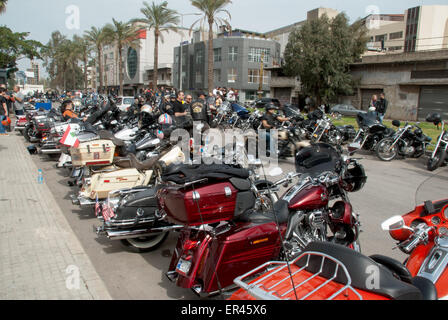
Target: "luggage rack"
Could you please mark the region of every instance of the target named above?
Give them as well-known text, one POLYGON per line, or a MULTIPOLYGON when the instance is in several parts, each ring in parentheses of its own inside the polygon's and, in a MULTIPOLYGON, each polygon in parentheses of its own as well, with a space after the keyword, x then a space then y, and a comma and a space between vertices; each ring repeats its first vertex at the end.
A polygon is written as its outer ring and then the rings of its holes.
POLYGON ((256 299, 261 300, 296 300, 306 300, 320 291, 326 290, 325 294, 330 296, 326 300, 334 300, 340 295, 347 295, 345 292, 351 291, 359 300, 363 300, 362 295, 351 286, 352 281, 347 269, 343 263, 331 256, 318 252, 309 251, 304 253, 294 260, 289 262, 289 266, 306 257, 305 265, 289 274, 287 262, 282 262, 276 261, 272 262, 268 262, 245 274, 235 279, 234 283, 245 290, 256 299), (305 289, 305 285, 309 285, 311 281, 322 274, 326 260, 332 261, 335 265, 333 274, 327 280, 310 291, 305 289), (310 266, 310 258, 314 256, 322 257, 319 269, 315 274, 305 269, 310 266), (334 289, 330 288, 329 284, 333 282, 337 277, 340 270, 342 271, 346 279, 345 283, 340 283, 340 288, 334 289), (268 280, 272 279, 273 276, 282 272, 288 273, 288 275, 272 284, 267 284, 268 280), (255 276, 262 271, 267 271, 267 275, 263 275, 257 280, 251 283, 254 280, 245 279, 255 276), (288 284, 290 288, 282 293, 280 289, 276 290, 280 284, 288 284), (299 296, 299 293, 305 291, 303 296, 299 296), (293 289, 291 281, 295 282, 293 289))

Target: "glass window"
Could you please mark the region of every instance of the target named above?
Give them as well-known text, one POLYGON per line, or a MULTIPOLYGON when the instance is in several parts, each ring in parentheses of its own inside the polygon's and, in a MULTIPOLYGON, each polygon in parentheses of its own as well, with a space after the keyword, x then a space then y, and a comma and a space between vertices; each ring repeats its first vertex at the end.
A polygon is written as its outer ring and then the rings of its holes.
POLYGON ((248 58, 249 62, 253 62, 260 63, 263 56, 263 60, 265 63, 269 62, 270 54, 270 49, 266 48, 255 48, 251 47, 249 50, 248 58))
POLYGON ((228 71, 228 83, 235 83, 237 80, 237 69, 233 68, 230 68, 228 71))
POLYGON ((214 50, 214 62, 221 62, 221 48, 217 48, 215 49, 214 50))
POLYGON ((238 61, 237 60, 238 54, 238 47, 229 47, 229 61, 234 62, 238 61))
POLYGON ((196 51, 196 63, 199 64, 203 62, 204 54, 203 56, 203 51, 204 50, 200 49, 196 51))
POLYGON ((128 52, 127 64, 128 70, 128 75, 130 79, 132 79, 136 76, 137 70, 137 51, 134 49, 129 47, 128 52))
MULTIPOLYGON (((248 83, 259 83, 260 81, 260 70, 258 69, 249 69, 248 72, 248 83)), ((263 73, 263 84, 268 84, 269 77, 269 73, 265 71, 263 73)))

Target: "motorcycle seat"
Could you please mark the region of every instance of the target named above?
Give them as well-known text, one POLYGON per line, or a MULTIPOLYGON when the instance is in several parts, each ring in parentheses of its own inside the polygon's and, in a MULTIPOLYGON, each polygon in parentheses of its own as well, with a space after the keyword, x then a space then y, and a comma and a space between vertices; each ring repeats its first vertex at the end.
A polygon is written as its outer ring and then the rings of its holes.
POLYGON ((231 178, 229 181, 237 190, 242 191, 249 191, 251 187, 251 185, 249 181, 247 179, 231 178))
MULTIPOLYGON (((421 290, 416 286, 405 282, 396 278, 390 270, 383 265, 376 262, 372 259, 346 247, 332 243, 324 242, 312 242, 305 248, 303 252, 314 252, 326 254, 338 260, 346 267, 351 278, 351 285, 356 289, 375 293, 387 297, 398 300, 420 300, 424 298, 421 290)), ((307 271, 314 273, 318 273, 321 267, 322 261, 322 256, 311 256, 307 269, 307 271)), ((320 276, 328 279, 332 278, 335 271, 335 263, 327 259, 320 276)), ((332 281, 345 284, 347 283, 347 279, 344 273, 339 271, 336 278, 332 281)), ((307 258, 306 256, 295 262, 300 267, 305 266, 307 258)))
POLYGON ((125 142, 124 141, 117 138, 110 132, 105 130, 103 130, 98 133, 100 139, 107 140, 111 140, 116 146, 121 147, 125 146, 125 142))
POLYGON ((280 200, 274 204, 274 210, 267 212, 255 212, 252 210, 247 211, 243 214, 238 217, 238 221, 245 222, 250 222, 254 223, 259 224, 274 222, 278 222, 279 224, 286 223, 289 217, 288 202, 284 200, 280 200))
POLYGON ((121 168, 130 168, 132 167, 132 163, 130 158, 128 157, 117 157, 113 159, 113 164, 121 168))
POLYGON ((158 161, 160 157, 159 156, 153 157, 143 162, 138 161, 138 160, 134 154, 129 154, 129 156, 132 167, 140 171, 144 171, 152 169, 158 161))

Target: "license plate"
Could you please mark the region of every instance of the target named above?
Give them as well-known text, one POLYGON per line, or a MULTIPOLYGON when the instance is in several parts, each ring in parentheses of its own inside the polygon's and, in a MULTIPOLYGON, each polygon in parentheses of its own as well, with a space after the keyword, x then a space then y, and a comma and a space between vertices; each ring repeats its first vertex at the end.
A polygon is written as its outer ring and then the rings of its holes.
POLYGON ((188 273, 191 267, 191 262, 189 261, 184 260, 180 259, 177 265, 176 270, 177 272, 182 274, 185 275, 188 273))

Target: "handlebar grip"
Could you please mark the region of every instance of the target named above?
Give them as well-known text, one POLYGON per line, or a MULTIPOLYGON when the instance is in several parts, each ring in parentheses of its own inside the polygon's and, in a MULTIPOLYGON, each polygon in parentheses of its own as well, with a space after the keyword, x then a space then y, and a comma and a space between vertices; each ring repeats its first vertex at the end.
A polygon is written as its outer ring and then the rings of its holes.
POLYGON ((402 249, 406 252, 410 252, 419 244, 421 240, 419 235, 416 235, 414 239, 408 244, 402 249))

